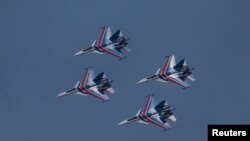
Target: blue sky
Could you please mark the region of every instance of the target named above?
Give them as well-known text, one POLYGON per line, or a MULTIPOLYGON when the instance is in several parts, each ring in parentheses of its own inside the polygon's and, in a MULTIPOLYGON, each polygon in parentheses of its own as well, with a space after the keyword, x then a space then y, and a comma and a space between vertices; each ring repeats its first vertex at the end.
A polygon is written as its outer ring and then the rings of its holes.
POLYGON ((190 140, 194 141, 207 140, 207 124, 250 124, 249 101, 250 97, 249 92, 249 47, 250 32, 249 1, 219 0, 178 0, 156 1, 110 0, 105 1, 97 0, 46 0, 42 1, 36 0, 19 1, 15 0, 0 0, 0 63, 1 67, 0 74, 0 140, 9 141, 17 140, 30 141, 58 140, 63 141, 71 140, 78 141, 87 140, 91 141, 102 140, 132 140, 190 140), (143 106, 146 100, 145 96, 154 92, 159 100, 166 97, 171 105, 177 108, 175 112, 178 122, 170 123, 173 128, 169 131, 164 132, 155 126, 151 125, 132 124, 121 127, 115 126, 121 121, 132 115, 136 114, 137 110, 143 106), (82 77, 85 67, 93 66, 96 73, 103 71, 114 81, 113 87, 116 91, 109 102, 103 103, 92 97, 71 96, 58 99, 57 94, 72 87, 82 77), (122 29, 125 35, 131 38, 129 45, 132 51, 125 60, 119 61, 114 57, 107 55, 90 54, 76 58, 72 55, 82 48, 88 47, 98 36, 102 25, 110 25, 113 31, 117 29, 122 29), (195 68, 194 74, 197 81, 191 84, 191 88, 184 90, 170 83, 164 83, 154 82, 143 85, 136 85, 137 81, 153 73, 163 65, 164 55, 175 54, 177 61, 185 58, 191 66, 195 68))

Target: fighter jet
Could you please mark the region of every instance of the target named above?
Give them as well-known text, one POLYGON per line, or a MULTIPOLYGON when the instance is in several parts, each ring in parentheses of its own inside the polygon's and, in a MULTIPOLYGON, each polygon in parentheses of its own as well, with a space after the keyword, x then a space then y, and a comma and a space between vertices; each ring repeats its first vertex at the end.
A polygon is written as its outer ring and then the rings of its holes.
POLYGON ((156 73, 152 76, 143 79, 136 83, 139 84, 140 84, 155 80, 155 81, 166 82, 170 81, 182 87, 183 88, 187 88, 191 86, 187 83, 186 79, 188 79, 192 81, 195 81, 195 79, 193 75, 192 74, 192 70, 195 68, 190 68, 187 64, 186 60, 184 59, 183 59, 178 63, 176 64, 174 55, 169 55, 171 56, 166 56, 165 63, 162 69, 159 68, 156 73))
POLYGON ((81 82, 79 80, 77 83, 74 88, 71 89, 61 93, 56 96, 59 97, 60 97, 68 95, 76 94, 85 96, 90 95, 91 95, 102 100, 102 101, 106 101, 110 99, 109 98, 106 94, 114 94, 114 90, 111 86, 112 80, 109 80, 104 72, 99 73, 95 78, 94 71, 91 67, 86 70, 86 71, 81 82))
POLYGON ((169 106, 169 105, 166 101, 166 99, 164 99, 156 105, 155 104, 155 99, 154 95, 149 95, 145 105, 142 111, 140 109, 135 116, 132 117, 119 123, 118 125, 122 125, 127 124, 133 122, 137 122, 145 124, 151 123, 164 129, 164 130, 171 129, 171 125, 166 121, 169 120, 173 122, 176 122, 176 118, 173 113, 173 111, 175 108, 169 106))
POLYGON ((91 52, 94 53, 102 54, 106 53, 114 56, 121 60, 122 59, 126 58, 123 54, 123 50, 127 52, 131 50, 126 47, 128 43, 129 38, 125 38, 121 30, 117 30, 113 35, 111 32, 111 30, 109 26, 104 26, 103 28, 102 26, 102 31, 98 41, 95 40, 90 47, 81 50, 74 54, 74 56, 77 56, 91 52))

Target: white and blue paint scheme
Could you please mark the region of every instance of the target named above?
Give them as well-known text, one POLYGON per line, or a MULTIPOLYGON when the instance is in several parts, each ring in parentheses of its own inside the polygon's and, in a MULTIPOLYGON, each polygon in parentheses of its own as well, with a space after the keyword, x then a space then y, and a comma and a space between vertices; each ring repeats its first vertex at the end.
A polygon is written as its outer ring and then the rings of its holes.
POLYGON ((135 116, 132 117, 119 123, 118 125, 122 125, 127 124, 133 122, 137 122, 141 123, 146 124, 150 123, 155 125, 165 130, 171 129, 171 125, 166 121, 169 120, 173 122, 176 122, 176 118, 173 113, 173 111, 175 108, 170 107, 167 103, 165 99, 164 99, 156 105, 155 101, 155 97, 152 93, 152 95, 149 95, 143 110, 140 109, 135 116))
POLYGON ((109 98, 106 94, 114 94, 114 90, 111 86, 112 81, 107 78, 105 73, 103 72, 99 74, 95 77, 94 72, 94 71, 91 67, 86 70, 86 71, 81 82, 79 80, 77 83, 74 88, 70 89, 70 90, 63 92, 57 95, 57 97, 60 97, 68 95, 76 94, 85 96, 90 95, 102 100, 102 101, 106 101, 110 99, 109 98))
POLYGON ((185 60, 183 59, 177 64, 176 64, 174 55, 169 55, 171 56, 166 56, 165 61, 165 63, 162 69, 160 67, 154 75, 143 79, 137 82, 137 84, 141 84, 152 81, 168 82, 169 81, 178 85, 182 87, 183 88, 187 88, 191 86, 187 83, 186 79, 188 79, 192 81, 195 81, 195 79, 192 73, 193 68, 190 68, 187 64, 185 60))
POLYGON ((74 54, 74 56, 77 56, 92 52, 92 53, 105 54, 103 53, 109 54, 116 57, 121 60, 122 59, 126 58, 126 57, 123 52, 124 51, 129 51, 131 50, 126 47, 127 46, 129 38, 125 38, 121 30, 117 30, 113 35, 109 26, 105 26, 101 28, 102 30, 101 34, 98 40, 97 41, 95 40, 89 48, 83 49, 74 54))

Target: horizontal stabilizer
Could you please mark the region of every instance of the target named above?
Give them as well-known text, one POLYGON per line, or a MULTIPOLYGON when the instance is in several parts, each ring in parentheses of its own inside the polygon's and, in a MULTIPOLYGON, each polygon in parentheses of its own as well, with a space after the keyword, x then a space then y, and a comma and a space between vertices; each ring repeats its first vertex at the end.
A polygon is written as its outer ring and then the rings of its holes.
POLYGON ((190 75, 186 77, 188 78, 188 79, 192 81, 195 81, 195 77, 192 75, 190 75))
POLYGON ((126 51, 127 52, 131 52, 131 49, 126 47, 122 47, 121 49, 126 51))
POLYGON ((177 120, 175 116, 173 115, 172 115, 168 117, 169 120, 173 122, 176 122, 177 120))
POLYGON ((109 88, 105 91, 110 94, 114 94, 115 92, 116 91, 112 88, 109 88))
POLYGON ((171 129, 171 125, 167 122, 166 121, 165 126, 168 128, 166 129, 171 129))

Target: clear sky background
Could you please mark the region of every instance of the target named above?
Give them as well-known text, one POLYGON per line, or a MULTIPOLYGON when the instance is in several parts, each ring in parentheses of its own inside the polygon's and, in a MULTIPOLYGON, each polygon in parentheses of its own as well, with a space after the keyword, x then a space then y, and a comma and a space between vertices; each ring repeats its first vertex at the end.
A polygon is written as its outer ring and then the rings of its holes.
POLYGON ((0 0, 0 7, 0 137, 0 141, 97 141, 101 140, 120 141, 152 140, 197 141, 207 140, 207 124, 250 124, 250 85, 249 81, 250 57, 250 0, 173 0, 151 1, 119 0, 36 0, 0 0), (117 123, 135 114, 144 104, 146 100, 145 96, 155 92, 157 99, 167 98, 170 105, 176 107, 175 114, 179 122, 170 123, 173 128, 165 132, 153 125, 131 124, 126 126, 116 127, 117 123), (91 96, 85 97, 76 95, 56 99, 57 94, 74 86, 77 81, 81 79, 85 68, 93 65, 96 73, 103 71, 114 81, 113 87, 116 91, 116 95, 111 95, 109 102, 103 103, 91 96), (164 56, 174 54, 177 61, 186 58, 191 67, 195 67, 194 74, 197 80, 190 88, 183 90, 174 84, 168 83, 153 82, 142 85, 136 85, 137 81, 149 75, 154 74, 157 69, 163 65, 164 56), (119 61, 112 56, 106 55, 90 54, 78 57, 73 57, 74 53, 81 49, 89 46, 100 35, 100 26, 110 25, 113 32, 117 29, 122 29, 125 35, 131 38, 129 46, 132 50, 126 59, 119 61))

